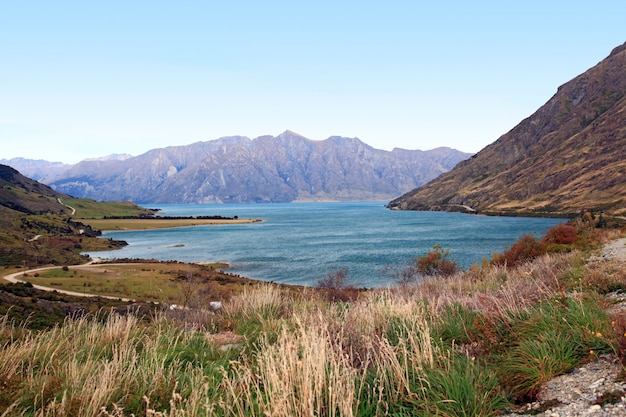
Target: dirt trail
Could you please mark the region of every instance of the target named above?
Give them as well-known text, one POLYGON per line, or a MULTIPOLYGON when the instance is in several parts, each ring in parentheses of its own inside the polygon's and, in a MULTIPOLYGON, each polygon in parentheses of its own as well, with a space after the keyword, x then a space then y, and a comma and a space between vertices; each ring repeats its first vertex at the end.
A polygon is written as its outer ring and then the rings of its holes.
MULTIPOLYGON (((33 285, 34 288, 45 291, 52 291, 72 296, 89 297, 97 297, 109 299, 119 300, 127 302, 134 302, 135 300, 127 298, 94 294, 70 291, 38 285, 33 285)), ((44 267, 25 271, 21 271, 7 275, 3 277, 6 281, 13 283, 25 283, 26 281, 17 278, 26 274, 32 274, 51 269, 59 268, 59 266, 53 266, 51 267, 44 267)), ((81 265, 77 265, 69 267, 71 269, 82 269, 103 267, 102 265, 94 264, 92 260, 91 262, 81 265)), ((132 264, 126 263, 125 265, 130 265, 132 264)), ((107 264, 110 265, 117 265, 115 264, 107 264)))

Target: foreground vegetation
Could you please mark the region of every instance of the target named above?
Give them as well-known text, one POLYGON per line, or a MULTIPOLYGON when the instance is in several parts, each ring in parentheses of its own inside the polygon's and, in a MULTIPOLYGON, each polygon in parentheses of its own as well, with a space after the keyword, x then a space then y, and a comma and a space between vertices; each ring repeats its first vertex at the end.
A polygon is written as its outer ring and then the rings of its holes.
POLYGON ((324 288, 287 292, 274 285, 245 286, 238 294, 231 294, 216 315, 203 308, 143 314, 100 313, 67 319, 61 326, 35 331, 7 317, 0 321, 0 415, 35 416, 314 416, 376 416, 381 415, 494 416, 515 401, 531 400, 547 380, 607 352, 622 355, 626 347, 626 322, 621 314, 611 315, 604 294, 626 287, 626 266, 616 261, 587 262, 592 248, 625 232, 603 232, 578 224, 573 240, 570 229, 558 229, 542 239, 521 238, 510 250, 466 271, 454 271, 444 249, 437 248, 415 261, 415 270, 406 271, 396 289, 357 291, 343 285, 340 274, 324 281, 324 288))

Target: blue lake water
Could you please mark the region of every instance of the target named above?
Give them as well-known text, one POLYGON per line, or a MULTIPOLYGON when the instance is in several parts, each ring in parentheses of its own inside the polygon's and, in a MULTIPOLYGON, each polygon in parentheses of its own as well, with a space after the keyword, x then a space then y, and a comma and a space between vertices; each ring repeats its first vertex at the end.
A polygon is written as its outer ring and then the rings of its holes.
POLYGON ((565 219, 494 217, 479 216, 457 213, 402 211, 393 211, 384 207, 385 202, 367 203, 304 203, 221 205, 143 205, 152 208, 159 208, 167 216, 219 215, 227 217, 252 218, 263 219, 260 223, 230 225, 215 225, 142 231, 117 231, 104 233, 104 237, 125 240, 130 244, 121 250, 102 252, 88 252, 92 257, 109 258, 144 258, 190 262, 207 262, 218 261, 230 264, 229 272, 256 279, 285 283, 315 286, 318 280, 337 268, 348 268, 350 280, 364 287, 382 287, 395 282, 386 271, 391 266, 407 264, 413 258, 423 255, 436 244, 448 249, 451 257, 463 268, 467 268, 496 252, 502 252, 523 234, 542 235, 551 227, 565 219))

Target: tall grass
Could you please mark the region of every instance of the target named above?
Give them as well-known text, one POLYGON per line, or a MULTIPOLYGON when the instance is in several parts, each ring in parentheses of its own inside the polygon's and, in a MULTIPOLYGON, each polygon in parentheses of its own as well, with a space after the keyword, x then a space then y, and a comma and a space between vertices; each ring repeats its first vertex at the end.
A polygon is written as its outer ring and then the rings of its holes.
POLYGON ((602 353, 614 352, 622 341, 624 325, 613 326, 599 294, 626 285, 623 265, 612 263, 585 264, 579 251, 545 255, 515 268, 497 267, 477 268, 448 277, 431 277, 403 288, 363 292, 351 302, 338 302, 309 293, 291 294, 269 284, 247 289, 224 304, 223 312, 213 318, 211 329, 238 333, 245 341, 221 345, 200 326, 188 326, 158 315, 149 322, 114 314, 68 320, 61 326, 35 333, 0 318, 0 416, 92 416, 113 417, 144 416, 368 416, 389 415, 494 416, 512 400, 533 398, 546 380, 602 353))
MULTIPOLYGON (((212 377, 210 369, 218 364, 209 344, 194 346, 197 336, 172 325, 163 319, 157 319, 151 327, 140 324, 134 316, 109 315, 103 322, 83 318, 75 321, 69 320, 62 326, 40 333, 33 333, 21 339, 6 343, 0 352, 0 377, 5 392, 0 401, 0 410, 12 409, 12 415, 36 416, 99 416, 103 408, 120 407, 138 415, 145 414, 147 402, 141 399, 144 395, 154 406, 167 410, 174 388, 189 393, 200 387, 212 377)), ((193 404, 189 404, 189 408, 198 408, 193 404)))

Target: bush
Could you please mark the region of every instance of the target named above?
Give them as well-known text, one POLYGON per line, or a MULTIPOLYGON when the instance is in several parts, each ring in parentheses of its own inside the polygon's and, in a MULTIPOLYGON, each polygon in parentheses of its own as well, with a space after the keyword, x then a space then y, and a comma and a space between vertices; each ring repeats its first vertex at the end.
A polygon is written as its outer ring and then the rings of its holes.
POLYGON ((546 247, 545 243, 530 235, 523 235, 512 245, 510 249, 505 250, 503 254, 495 253, 491 260, 491 265, 504 266, 512 268, 545 254, 546 252, 546 247))
POLYGON ((559 244, 570 245, 576 243, 578 240, 578 235, 579 231, 575 226, 565 223, 561 223, 556 226, 552 227, 545 235, 542 240, 546 244, 559 244))
POLYGON ((418 273, 425 276, 433 276, 437 275, 449 277, 455 274, 458 269, 456 262, 449 259, 449 250, 445 250, 439 245, 435 245, 432 250, 429 250, 426 255, 415 258, 415 268, 418 273))
POLYGON ((329 273, 323 278, 318 280, 317 287, 323 290, 323 294, 327 300, 332 302, 343 301, 348 301, 355 300, 358 296, 358 289, 353 285, 348 283, 348 276, 349 272, 347 268, 343 267, 329 273))

